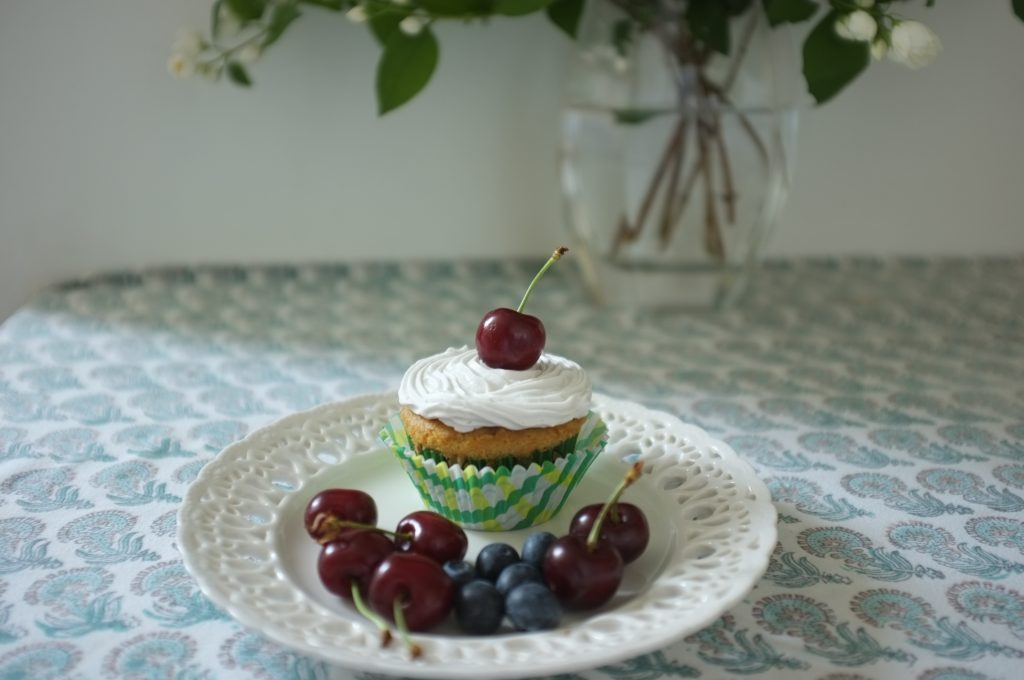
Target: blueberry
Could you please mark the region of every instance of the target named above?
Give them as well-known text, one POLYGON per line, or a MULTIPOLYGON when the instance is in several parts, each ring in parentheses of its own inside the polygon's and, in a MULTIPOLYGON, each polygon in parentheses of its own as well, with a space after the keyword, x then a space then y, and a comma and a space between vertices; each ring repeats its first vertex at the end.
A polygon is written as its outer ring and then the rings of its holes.
POLYGON ((458 586, 464 585, 470 581, 475 577, 475 569, 472 564, 463 560, 451 560, 444 563, 442 567, 444 571, 454 582, 458 586))
POLYGON ((507 596, 510 592, 518 586, 526 582, 541 582, 540 572, 531 565, 524 562, 519 562, 510 565, 503 570, 496 581, 496 586, 498 590, 503 596, 507 596))
POLYGON ((557 628, 561 619, 561 608, 555 595, 546 587, 540 583, 528 582, 518 586, 510 592, 505 601, 506 614, 516 629, 526 631, 536 631, 557 628))
POLYGON ((503 597, 494 585, 487 581, 476 579, 465 584, 457 591, 454 607, 456 619, 464 632, 475 635, 485 635, 495 632, 500 626, 504 616, 505 605, 503 597))
POLYGON ((545 531, 532 533, 527 537, 523 545, 522 552, 522 560, 527 563, 533 565, 536 569, 541 570, 545 554, 550 546, 557 539, 554 534, 545 531))
POLYGON ((510 545, 503 543, 493 543, 484 547, 477 556, 476 563, 476 570, 479 577, 493 582, 497 579, 502 571, 508 566, 519 561, 518 552, 510 545))

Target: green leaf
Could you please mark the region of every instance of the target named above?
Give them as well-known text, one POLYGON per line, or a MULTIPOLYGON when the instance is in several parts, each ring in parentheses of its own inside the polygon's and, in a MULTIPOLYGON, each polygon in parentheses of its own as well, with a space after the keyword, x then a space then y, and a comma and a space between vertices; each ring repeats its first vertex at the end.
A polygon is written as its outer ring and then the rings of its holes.
POLYGON ((311 5, 318 6, 333 11, 339 12, 346 7, 344 0, 299 0, 301 3, 311 5))
POLYGON ((233 14, 242 22, 253 21, 262 17, 266 7, 266 0, 224 0, 233 14))
POLYGON ((211 11, 211 37, 215 40, 219 37, 220 25, 220 10, 224 0, 217 0, 212 4, 211 11))
POLYGON ((381 46, 385 46, 392 35, 399 30, 399 23, 409 14, 402 12, 393 12, 389 11, 378 14, 371 17, 368 22, 370 29, 381 46))
POLYGON ((485 0, 416 0, 415 4, 435 16, 446 16, 450 17, 479 15, 486 13, 490 3, 485 0))
POLYGON ((252 82, 244 66, 237 62, 228 62, 226 71, 230 80, 236 84, 245 87, 250 87, 252 82))
POLYGON ((383 115, 407 102, 423 89, 429 81, 437 65, 439 56, 439 44, 428 26, 416 35, 410 36, 400 31, 395 31, 387 41, 378 64, 376 86, 379 115, 383 115))
POLYGON ((493 11, 497 14, 508 16, 520 16, 530 14, 538 11, 550 5, 553 0, 495 0, 493 11))
POLYGON ((619 124, 625 124, 630 125, 642 123, 664 112, 663 110, 647 109, 619 109, 614 111, 615 122, 619 124))
POLYGON ((803 72, 808 89, 818 104, 824 103, 840 92, 866 68, 870 62, 870 48, 868 43, 844 40, 836 34, 835 25, 839 13, 831 10, 815 27, 808 36, 803 46, 803 72))
POLYGON ((1015 14, 1022 20, 1024 20, 1024 0, 1012 0, 1012 7, 1015 14))
POLYGON ((546 9, 546 14, 551 21, 571 38, 575 39, 576 37, 584 5, 584 0, 554 0, 546 9))
POLYGON ((762 0, 765 12, 770 25, 774 27, 782 23, 798 23, 806 20, 815 14, 818 8, 818 3, 813 0, 762 0))
POLYGON ((737 16, 746 12, 754 0, 725 0, 725 3, 727 11, 730 16, 737 16))
POLYGON ((625 58, 633 42, 635 25, 631 19, 624 18, 616 21, 612 27, 612 43, 616 50, 617 54, 625 58))
POLYGON ((719 0, 690 0, 685 14, 687 22, 693 35, 700 42, 711 49, 722 54, 728 54, 730 49, 729 17, 726 5, 719 0))
POLYGON ((288 4, 282 4, 280 5, 275 5, 272 11, 267 30, 262 42, 262 48, 267 48, 278 40, 292 22, 300 16, 300 12, 294 5, 288 4))

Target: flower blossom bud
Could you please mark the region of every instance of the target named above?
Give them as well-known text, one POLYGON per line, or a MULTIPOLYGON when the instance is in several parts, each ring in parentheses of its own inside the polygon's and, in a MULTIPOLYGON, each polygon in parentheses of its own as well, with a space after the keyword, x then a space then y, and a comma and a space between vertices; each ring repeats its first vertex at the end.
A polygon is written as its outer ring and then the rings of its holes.
POLYGON ((201 34, 196 30, 185 28, 180 28, 172 47, 172 51, 185 57, 195 57, 202 51, 204 44, 201 34))
POLYGON ((883 39, 880 38, 873 41, 870 49, 872 57, 876 60, 880 60, 886 56, 889 48, 888 43, 883 39))
POLYGON ((936 57, 941 48, 941 43, 937 35, 925 25, 915 21, 902 21, 895 26, 891 32, 889 57, 894 61, 905 65, 913 69, 921 68, 931 63, 936 57))
POLYGON ((364 6, 360 4, 355 5, 346 12, 346 17, 350 22, 358 24, 366 22, 368 18, 367 12, 364 6))
POLYGON ((222 67, 201 63, 196 65, 195 70, 196 74, 211 82, 215 82, 219 80, 222 74, 222 67))
POLYGON ((420 33, 424 26, 424 21, 419 16, 411 15, 404 18, 399 24, 400 30, 407 35, 414 36, 420 33))
POLYGON ((874 18, 867 12, 863 10, 856 10, 841 17, 836 21, 835 30, 840 37, 850 41, 863 42, 871 42, 877 34, 877 24, 874 18))
POLYGON ((261 54, 260 48, 251 42, 240 49, 238 53, 238 60, 245 64, 250 64, 258 60, 261 54))
POLYGON ((167 65, 168 71, 174 78, 181 79, 190 76, 194 71, 195 66, 192 59, 180 53, 174 53, 169 59, 167 65))
POLYGON ((231 37, 237 35, 241 30, 241 23, 237 16, 231 11, 227 4, 222 4, 218 11, 218 36, 227 37, 231 37))

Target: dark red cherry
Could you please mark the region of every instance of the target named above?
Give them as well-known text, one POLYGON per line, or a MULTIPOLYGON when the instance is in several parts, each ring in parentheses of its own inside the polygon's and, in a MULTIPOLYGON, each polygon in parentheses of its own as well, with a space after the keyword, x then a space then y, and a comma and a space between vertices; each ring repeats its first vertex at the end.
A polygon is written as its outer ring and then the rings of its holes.
POLYGON ((375 526, 377 521, 377 509, 373 498, 363 491, 352 489, 327 489, 314 496, 307 505, 304 518, 306 530, 313 539, 323 544, 338 537, 345 527, 340 526, 337 522, 354 522, 362 525, 375 526))
POLYGON ((498 308, 487 313, 480 323, 476 332, 476 346, 478 354, 483 362, 490 367, 512 370, 524 370, 533 366, 539 358, 545 345, 546 337, 545 329, 540 319, 508 308, 498 308))
POLYGON ((327 590, 348 600, 352 600, 352 582, 356 583, 361 593, 366 594, 371 578, 379 564, 389 555, 394 552, 394 545, 390 538, 378 531, 371 529, 366 530, 355 529, 346 531, 341 537, 324 545, 319 556, 317 568, 320 579, 327 590))
POLYGON ((420 554, 442 565, 446 562, 463 560, 468 548, 468 542, 465 532, 456 524, 436 512, 423 510, 412 512, 398 522, 395 532, 395 544, 398 551, 420 554))
POLYGON ((447 616, 453 604, 455 590, 453 582, 436 562, 424 556, 413 553, 394 553, 383 560, 377 568, 370 582, 368 593, 369 604, 383 616, 394 621, 394 607, 399 605, 408 628, 413 631, 425 631, 435 626, 447 616))
POLYGON ((617 550, 604 540, 589 547, 584 539, 569 535, 557 539, 547 551, 543 564, 543 577, 548 586, 565 607, 577 609, 589 609, 598 607, 612 598, 621 583, 624 563, 617 550))
POLYGON ((547 270, 569 250, 564 247, 559 247, 537 273, 531 282, 519 305, 515 310, 508 308, 497 308, 485 314, 476 331, 475 340, 478 356, 488 367, 511 370, 524 370, 533 366, 539 358, 545 346, 546 334, 544 326, 539 318, 522 313, 534 287, 547 270))
MULTIPOLYGON (((650 534, 648 522, 642 510, 634 504, 618 502, 609 511, 599 531, 598 540, 607 541, 618 550, 625 564, 633 562, 643 553, 649 542, 650 534)), ((603 507, 603 504, 590 504, 577 511, 570 524, 569 534, 586 540, 603 507)))

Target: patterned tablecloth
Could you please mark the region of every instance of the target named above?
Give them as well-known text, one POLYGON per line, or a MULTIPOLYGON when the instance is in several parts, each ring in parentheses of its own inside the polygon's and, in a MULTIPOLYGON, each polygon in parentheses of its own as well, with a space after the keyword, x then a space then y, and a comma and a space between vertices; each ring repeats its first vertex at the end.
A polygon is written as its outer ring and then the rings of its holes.
MULTIPOLYGON (((729 443, 765 479, 780 513, 780 539, 767 574, 744 601, 710 627, 664 650, 567 678, 634 680, 681 677, 880 678, 1020 678, 1024 655, 1024 259, 984 261, 833 261, 777 263, 765 269, 747 306, 721 315, 620 315, 586 306, 568 267, 555 268, 531 300, 531 311, 546 320, 551 351, 573 357, 589 370, 597 390, 675 413, 729 443)), ((0 328, 0 678, 370 678, 297 655, 239 626, 205 600, 183 568, 173 541, 177 508, 188 484, 222 447, 282 415, 347 396, 393 388, 410 361, 453 344, 471 343, 478 318, 489 308, 514 304, 534 270, 534 262, 180 270, 97 278, 45 292, 0 328)))

